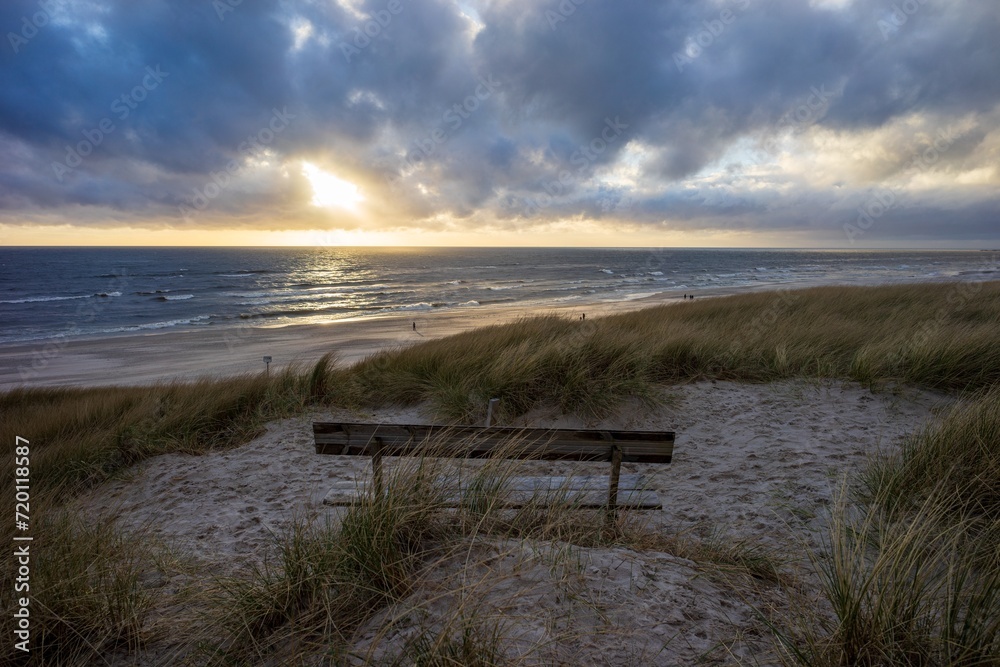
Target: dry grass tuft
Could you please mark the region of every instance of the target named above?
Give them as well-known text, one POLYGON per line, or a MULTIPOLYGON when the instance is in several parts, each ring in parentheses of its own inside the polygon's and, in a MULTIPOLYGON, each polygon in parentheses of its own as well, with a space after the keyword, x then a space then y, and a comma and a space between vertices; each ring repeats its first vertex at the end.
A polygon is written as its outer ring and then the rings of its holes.
POLYGON ((1000 568, 997 463, 1000 458, 1000 393, 995 388, 978 399, 951 412, 940 425, 915 435, 899 455, 876 460, 863 476, 864 496, 854 503, 845 494, 835 509, 827 547, 813 558, 832 614, 808 615, 792 624, 798 629, 782 635, 792 659, 805 665, 1000 665, 1000 568))
MULTIPOLYGON (((31 654, 38 664, 88 665, 115 651, 137 652, 148 638, 147 618, 159 599, 156 590, 145 583, 147 576, 158 571, 155 554, 142 534, 122 531, 110 520, 100 519, 95 522, 55 511, 41 514, 33 529, 34 541, 30 543, 31 561, 30 588, 31 654)), ((0 590, 0 602, 5 610, 13 608, 15 592, 12 584, 0 590)), ((5 611, 0 626, 5 637, 14 637, 14 624, 11 614, 5 611)))

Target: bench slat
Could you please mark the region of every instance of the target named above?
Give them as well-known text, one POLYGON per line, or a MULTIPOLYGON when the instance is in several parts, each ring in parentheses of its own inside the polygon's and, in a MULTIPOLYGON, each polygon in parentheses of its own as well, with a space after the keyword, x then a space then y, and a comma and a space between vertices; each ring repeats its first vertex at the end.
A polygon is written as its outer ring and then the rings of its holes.
POLYGON ((543 429, 539 428, 366 424, 362 423, 318 423, 313 423, 317 454, 372 455, 378 448, 384 456, 411 455, 424 453, 473 458, 487 458, 499 452, 506 457, 551 460, 609 461, 611 457, 611 444, 620 446, 623 462, 666 463, 671 462, 674 439, 674 432, 585 429, 543 429))
MULTIPOLYGON (((512 477, 504 480, 501 506, 505 508, 520 508, 530 504, 550 505, 563 503, 583 509, 604 508, 607 503, 607 476, 536 476, 532 477, 512 477)), ((646 487, 643 477, 635 474, 622 474, 619 483, 618 507, 632 509, 663 509, 656 492, 646 487)), ((344 506, 353 504, 361 494, 369 490, 369 484, 341 483, 330 489, 323 501, 325 505, 344 506)), ((461 505, 462 498, 467 491, 469 484, 463 481, 455 491, 447 492, 444 499, 446 506, 456 507, 461 505)))

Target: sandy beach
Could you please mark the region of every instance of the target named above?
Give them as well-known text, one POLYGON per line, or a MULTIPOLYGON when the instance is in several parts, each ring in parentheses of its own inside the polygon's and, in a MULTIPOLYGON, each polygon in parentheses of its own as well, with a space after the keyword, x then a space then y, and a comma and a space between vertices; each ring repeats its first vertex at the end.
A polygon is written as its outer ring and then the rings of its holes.
MULTIPOLYGON (((20 386, 98 386, 118 384, 134 385, 170 381, 187 381, 202 377, 219 377, 264 371, 263 356, 272 356, 271 371, 276 372, 291 364, 311 365, 328 352, 335 352, 339 364, 350 364, 382 349, 408 345, 522 317, 541 314, 557 314, 575 319, 584 313, 592 317, 656 305, 684 303, 680 292, 666 291, 630 300, 532 306, 516 305, 460 308, 338 320, 325 324, 309 324, 274 327, 199 328, 179 331, 74 339, 63 338, 0 346, 0 391, 20 386)), ((699 298, 731 294, 734 289, 703 290, 699 298)), ((752 291, 767 289, 766 284, 752 291)))

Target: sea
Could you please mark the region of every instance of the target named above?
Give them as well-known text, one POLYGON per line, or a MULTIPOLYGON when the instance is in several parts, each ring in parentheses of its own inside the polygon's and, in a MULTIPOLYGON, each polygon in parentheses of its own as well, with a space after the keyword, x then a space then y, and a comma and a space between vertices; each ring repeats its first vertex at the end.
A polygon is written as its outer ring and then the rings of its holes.
POLYGON ((279 326, 394 314, 484 308, 500 304, 531 307, 637 299, 664 293, 706 294, 721 289, 901 283, 927 281, 1000 279, 1000 252, 879 250, 878 251, 689 249, 491 248, 20 248, 0 248, 0 345, 61 337, 76 338, 214 327, 279 326))

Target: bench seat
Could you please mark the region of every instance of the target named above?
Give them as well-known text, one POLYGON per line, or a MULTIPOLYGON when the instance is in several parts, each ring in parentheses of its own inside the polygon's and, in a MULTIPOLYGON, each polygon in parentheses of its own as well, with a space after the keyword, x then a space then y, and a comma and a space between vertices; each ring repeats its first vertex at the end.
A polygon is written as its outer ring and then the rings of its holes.
MULTIPOLYGON (((513 476, 505 479, 502 488, 502 507, 513 509, 521 508, 531 504, 542 505, 564 504, 581 509, 594 509, 603 508, 607 505, 608 479, 607 475, 581 476, 513 476)), ((617 503, 618 508, 647 510, 662 509, 662 505, 655 491, 646 487, 645 478, 638 474, 620 474, 617 503)), ((360 494, 366 493, 371 487, 371 482, 339 482, 332 487, 323 500, 323 504, 331 506, 345 506, 353 504, 360 494)), ((469 482, 460 482, 456 490, 443 479, 444 496, 443 501, 447 507, 459 507, 469 487, 469 482)))
MULTIPOLYGON (((382 459, 386 456, 421 456, 459 458, 489 458, 543 460, 605 461, 612 463, 608 477, 581 476, 577 477, 538 476, 509 479, 505 485, 507 506, 515 507, 540 502, 567 502, 577 507, 604 507, 612 519, 619 506, 641 509, 660 509, 661 505, 655 493, 648 489, 638 475, 620 475, 621 462, 666 464, 671 461, 675 436, 674 432, 601 429, 579 429, 381 424, 343 422, 335 423, 313 423, 316 450, 317 454, 367 456, 372 457, 373 473, 371 484, 382 490, 382 459)), ((323 502, 330 505, 348 504, 357 496, 358 486, 352 483, 351 488, 335 487, 323 502)), ((464 492, 460 485, 451 498, 457 503, 464 492)))

